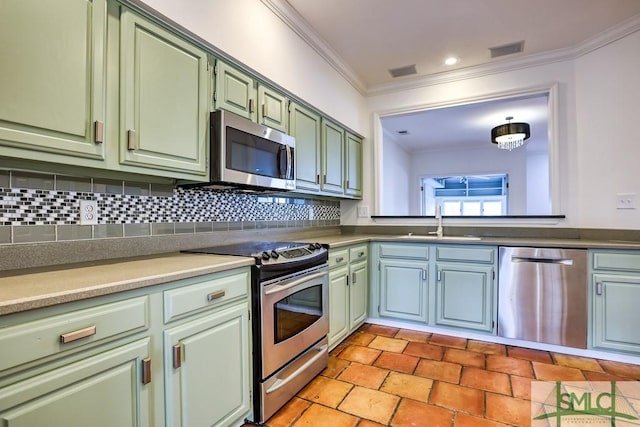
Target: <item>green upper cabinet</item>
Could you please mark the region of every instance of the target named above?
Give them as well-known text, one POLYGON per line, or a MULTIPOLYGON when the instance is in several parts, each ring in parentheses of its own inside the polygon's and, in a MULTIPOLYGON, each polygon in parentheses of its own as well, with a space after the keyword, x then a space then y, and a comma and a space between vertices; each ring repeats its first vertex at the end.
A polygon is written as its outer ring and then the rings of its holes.
POLYGON ((351 196, 358 197, 362 197, 362 189, 363 159, 362 161, 363 154, 362 139, 355 135, 347 132, 345 133, 346 143, 345 168, 346 179, 345 188, 345 194, 351 196))
POLYGON ((344 172, 345 135, 344 131, 341 127, 330 121, 323 118, 322 123, 322 165, 323 175, 321 188, 323 192, 333 193, 340 195, 344 194, 344 186, 345 181, 344 172))
POLYGON ((289 132, 295 139, 295 160, 296 188, 299 190, 305 190, 316 192, 320 191, 321 159, 321 119, 319 115, 296 103, 290 103, 289 122, 289 132))
POLYGON ((0 85, 0 155, 18 158, 88 166, 100 165, 105 156, 103 129, 105 109, 105 78, 106 0, 71 0, 51 2, 36 0, 3 0, 0 5, 0 55, 2 62, 0 85))
POLYGON ((209 71, 206 52, 128 10, 123 8, 120 25, 121 41, 120 59, 122 80, 120 86, 120 112, 122 125, 120 129, 120 164, 174 171, 201 177, 207 172, 209 71))
POLYGON ((263 85, 258 85, 257 97, 259 106, 258 113, 258 123, 259 123, 282 132, 287 133, 288 128, 287 123, 288 99, 282 94, 263 85))
POLYGON ((214 108, 226 110, 246 118, 255 122, 257 118, 255 105, 256 101, 256 91, 255 93, 256 82, 253 77, 233 67, 222 61, 217 59, 215 69, 214 108))

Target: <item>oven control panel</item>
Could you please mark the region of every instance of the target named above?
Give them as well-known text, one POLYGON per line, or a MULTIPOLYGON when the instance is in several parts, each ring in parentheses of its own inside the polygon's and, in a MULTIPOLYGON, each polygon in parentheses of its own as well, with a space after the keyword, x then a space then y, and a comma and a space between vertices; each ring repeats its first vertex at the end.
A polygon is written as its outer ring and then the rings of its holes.
POLYGON ((254 255, 256 258, 260 258, 263 264, 270 264, 280 262, 288 262, 317 256, 328 251, 321 243, 311 243, 309 244, 303 245, 296 247, 267 250, 261 252, 261 253, 254 255))

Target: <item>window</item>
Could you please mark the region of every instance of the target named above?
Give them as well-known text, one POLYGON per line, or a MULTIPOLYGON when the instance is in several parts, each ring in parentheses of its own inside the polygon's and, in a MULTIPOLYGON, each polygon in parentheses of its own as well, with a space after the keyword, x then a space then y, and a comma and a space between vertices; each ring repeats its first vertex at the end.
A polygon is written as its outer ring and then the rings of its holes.
POLYGON ((442 214, 446 216, 498 216, 507 214, 508 192, 508 182, 506 174, 495 174, 491 175, 455 176, 422 178, 421 187, 423 215, 434 215, 436 205, 440 204, 442 208, 442 214))

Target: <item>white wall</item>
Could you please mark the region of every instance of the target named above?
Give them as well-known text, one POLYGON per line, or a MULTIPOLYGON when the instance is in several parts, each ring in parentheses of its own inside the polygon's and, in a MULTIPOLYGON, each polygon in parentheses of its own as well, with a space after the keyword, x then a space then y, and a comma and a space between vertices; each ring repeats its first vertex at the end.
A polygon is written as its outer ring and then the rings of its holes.
POLYGON ((549 167, 548 154, 544 152, 537 152, 533 153, 528 153, 526 157, 526 212, 531 215, 548 215, 552 213, 551 208, 549 181, 549 167))
MULTIPOLYGON (((509 214, 520 215, 526 213, 526 150, 497 150, 494 146, 489 144, 487 148, 481 148, 453 150, 440 150, 418 151, 411 154, 411 194, 418 194, 418 186, 420 177, 428 176, 473 175, 507 173, 509 178, 509 191, 510 195, 509 214)), ((412 215, 419 215, 418 197, 412 197, 410 203, 412 215)))
POLYGON ((382 205, 386 207, 384 215, 412 215, 409 208, 410 204, 410 194, 416 194, 411 192, 411 156, 398 145, 394 143, 388 135, 386 134, 382 149, 382 155, 384 159, 384 167, 380 176, 381 189, 380 194, 382 205))
POLYGON ((577 179, 579 196, 576 207, 580 217, 579 223, 583 227, 633 229, 640 229, 640 209, 630 210, 618 210, 615 206, 616 193, 640 193, 640 134, 637 127, 640 121, 640 32, 637 32, 580 58, 575 62, 576 86, 576 114, 578 122, 577 135, 579 143, 577 179))
POLYGON ((363 96, 290 28, 259 0, 139 0, 192 32, 235 59, 356 132, 368 138, 369 124, 365 112, 363 96))

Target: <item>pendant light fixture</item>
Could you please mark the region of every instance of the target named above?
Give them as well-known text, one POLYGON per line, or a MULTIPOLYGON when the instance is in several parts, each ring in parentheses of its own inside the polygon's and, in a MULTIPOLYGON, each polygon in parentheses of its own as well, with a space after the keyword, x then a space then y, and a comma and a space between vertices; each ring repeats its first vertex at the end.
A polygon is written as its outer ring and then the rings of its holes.
POLYGON ((507 123, 494 127, 491 131, 491 139, 492 143, 497 144, 498 148, 509 150, 522 146, 530 136, 530 127, 528 123, 521 122, 511 123, 512 116, 506 117, 507 123))

